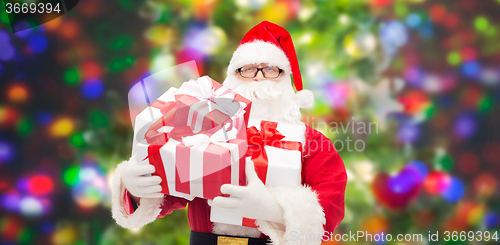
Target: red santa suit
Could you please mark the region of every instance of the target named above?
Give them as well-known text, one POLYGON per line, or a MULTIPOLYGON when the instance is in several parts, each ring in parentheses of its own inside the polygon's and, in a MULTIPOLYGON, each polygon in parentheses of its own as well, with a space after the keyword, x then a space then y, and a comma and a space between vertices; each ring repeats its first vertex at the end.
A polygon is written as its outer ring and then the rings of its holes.
MULTIPOLYGON (((230 225, 210 222, 210 207, 205 199, 196 198, 191 201, 185 199, 166 195, 162 198, 141 198, 140 204, 135 210, 132 206, 130 197, 121 180, 121 170, 123 163, 117 166, 112 185, 112 216, 120 226, 130 229, 136 229, 165 216, 171 213, 176 209, 184 209, 188 203, 188 217, 191 230, 198 232, 251 237, 270 238, 274 245, 288 244, 293 240, 313 236, 327 238, 344 218, 344 199, 347 177, 344 165, 338 153, 330 140, 318 131, 301 123, 305 139, 302 155, 302 185, 293 187, 289 186, 266 187, 283 210, 284 216, 284 225, 262 220, 257 220, 258 228, 230 225)), ((289 34, 281 27, 268 22, 262 22, 247 33, 233 56, 228 69, 228 77, 233 76, 234 71, 243 65, 265 63, 283 68, 285 79, 293 73, 295 88, 299 91, 303 88, 294 48, 289 34)), ((295 95, 290 84, 289 94, 295 95)), ((318 244, 318 242, 312 243, 306 241, 300 244, 318 244)))
MULTIPOLYGON (((306 142, 302 156, 302 187, 288 187, 270 188, 271 192, 285 212, 285 232, 275 228, 270 224, 265 229, 261 226, 260 230, 263 234, 245 234, 245 231, 234 228, 234 232, 228 231, 218 231, 226 235, 251 235, 255 237, 264 237, 264 234, 281 234, 285 236, 286 230, 298 232, 294 235, 304 234, 304 236, 317 234, 328 235, 337 227, 344 217, 344 196, 347 178, 344 165, 338 153, 335 149, 331 141, 318 131, 306 126, 306 142), (321 227, 318 231, 309 227, 318 228, 318 223, 321 227)), ((210 207, 205 199, 197 198, 191 201, 181 198, 166 195, 164 198, 142 198, 140 205, 136 210, 133 209, 128 193, 121 183, 120 178, 114 176, 114 187, 118 187, 120 191, 113 192, 113 209, 113 216, 119 225, 131 229, 138 228, 153 221, 157 218, 161 218, 171 213, 176 209, 184 209, 188 203, 188 218, 191 229, 198 232, 213 233, 214 224, 210 220, 210 207)), ((115 171, 119 175, 120 164, 115 171)), ((278 237, 285 242, 287 237, 278 237)), ((291 236, 295 234, 287 234, 291 236)))

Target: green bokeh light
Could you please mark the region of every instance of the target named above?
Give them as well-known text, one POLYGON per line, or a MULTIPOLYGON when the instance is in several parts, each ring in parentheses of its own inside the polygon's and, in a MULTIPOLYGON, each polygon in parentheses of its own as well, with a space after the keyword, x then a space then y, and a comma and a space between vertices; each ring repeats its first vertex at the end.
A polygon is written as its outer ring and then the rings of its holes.
POLYGON ((74 166, 66 169, 63 173, 63 180, 65 184, 71 187, 76 186, 79 182, 79 175, 80 169, 78 166, 74 166))
POLYGON ((78 84, 80 80, 81 76, 79 71, 78 70, 74 68, 70 68, 65 71, 63 75, 63 78, 66 84, 73 85, 78 84))
POLYGON ((30 121, 26 119, 21 119, 23 120, 19 120, 16 124, 16 128, 19 134, 23 136, 27 136, 32 132, 33 128, 33 123, 30 121))
POLYGON ((408 9, 406 5, 402 3, 398 2, 399 3, 395 4, 394 11, 398 17, 403 17, 407 16, 408 12, 408 9))
POLYGON ((111 72, 123 70, 133 65, 135 62, 134 58, 132 56, 128 56, 126 57, 112 61, 109 65, 108 68, 111 72))
POLYGON ((10 22, 8 16, 4 7, 4 4, 0 4, 0 22, 6 25, 10 25, 10 22))
POLYGON ((74 146, 80 148, 84 146, 85 144, 84 138, 82 133, 74 133, 70 138, 70 143, 74 146))
POLYGON ((453 167, 453 159, 449 154, 443 153, 445 154, 438 154, 434 157, 433 161, 434 165, 434 168, 439 171, 443 171, 443 170, 447 171, 452 169, 453 167))
POLYGON ((449 64, 455 66, 460 64, 461 60, 460 54, 457 52, 452 52, 447 55, 447 59, 449 64))
POLYGON ((17 239, 20 245, 21 244, 28 244, 32 243, 34 234, 35 233, 33 230, 24 228, 26 229, 21 230, 18 234, 17 239))
POLYGON ((489 24, 488 20, 484 17, 482 16, 480 16, 476 18, 474 22, 475 28, 480 31, 483 31, 487 29, 489 25, 489 24))
POLYGON ((348 69, 345 68, 347 67, 341 66, 334 68, 333 75, 334 73, 335 78, 339 79, 343 79, 347 77, 348 73, 348 69))
POLYGON ((91 123, 97 126, 102 126, 104 127, 108 125, 108 119, 104 113, 98 110, 94 110, 89 113, 91 123))
POLYGON ((119 4, 126 9, 132 10, 132 8, 133 10, 135 6, 134 4, 131 0, 118 0, 119 4))
POLYGON ((112 50, 128 49, 132 47, 134 43, 134 39, 130 36, 124 36, 114 40, 111 46, 112 50))
POLYGON ((494 101, 494 99, 490 96, 485 96, 481 98, 478 103, 478 107, 479 111, 483 112, 484 113, 490 112, 493 107, 494 101))
POLYGON ((424 112, 426 116, 426 118, 430 118, 435 115, 436 109, 434 105, 432 104, 430 105, 426 108, 424 112))

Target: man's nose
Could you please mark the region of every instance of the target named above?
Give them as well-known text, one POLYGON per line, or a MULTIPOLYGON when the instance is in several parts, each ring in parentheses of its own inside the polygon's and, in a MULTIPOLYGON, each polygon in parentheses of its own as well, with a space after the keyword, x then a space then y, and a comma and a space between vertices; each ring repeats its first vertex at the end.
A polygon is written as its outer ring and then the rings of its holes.
POLYGON ((266 79, 263 74, 262 70, 259 70, 257 73, 257 74, 254 78, 255 81, 261 81, 266 79))

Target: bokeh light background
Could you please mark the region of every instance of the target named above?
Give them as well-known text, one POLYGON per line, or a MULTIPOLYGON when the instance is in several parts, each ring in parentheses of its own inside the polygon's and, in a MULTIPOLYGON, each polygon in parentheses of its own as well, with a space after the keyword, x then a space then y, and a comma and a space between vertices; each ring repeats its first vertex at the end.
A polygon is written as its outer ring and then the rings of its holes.
MULTIPOLYGON (((325 133, 335 144, 346 165, 349 177, 346 194, 346 217, 335 233, 363 230, 374 234, 382 232, 393 234, 426 234, 437 231, 499 231, 500 225, 500 88, 500 0, 306 0, 184 0, 112 1, 82 0, 70 13, 36 28, 12 34, 2 5, 0 22, 0 244, 187 244, 189 231, 185 210, 180 210, 139 230, 131 231, 120 228, 111 220, 109 182, 116 164, 130 156, 132 132, 127 105, 127 91, 137 80, 179 63, 195 60, 201 73, 223 82, 229 59, 245 32, 264 19, 284 26, 291 34, 295 43, 305 86, 316 94, 315 106, 304 112, 304 121, 325 133)), ((459 244, 472 242, 443 242, 435 244, 459 244)), ((398 244, 422 244, 426 242, 403 242, 398 244)), ((330 244, 350 242, 324 242, 330 244)))

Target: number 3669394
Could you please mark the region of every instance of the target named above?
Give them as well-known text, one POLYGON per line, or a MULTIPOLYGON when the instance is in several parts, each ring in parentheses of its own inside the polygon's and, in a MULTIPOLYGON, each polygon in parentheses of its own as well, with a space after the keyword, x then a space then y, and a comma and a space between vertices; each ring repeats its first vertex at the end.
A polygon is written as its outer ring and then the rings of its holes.
POLYGON ((23 4, 17 3, 6 3, 5 8, 6 6, 6 11, 8 14, 13 13, 17 14, 20 13, 50 13, 55 12, 60 13, 61 11, 58 3, 54 6, 53 7, 51 3, 29 3, 31 4, 25 3, 21 3, 23 4))

